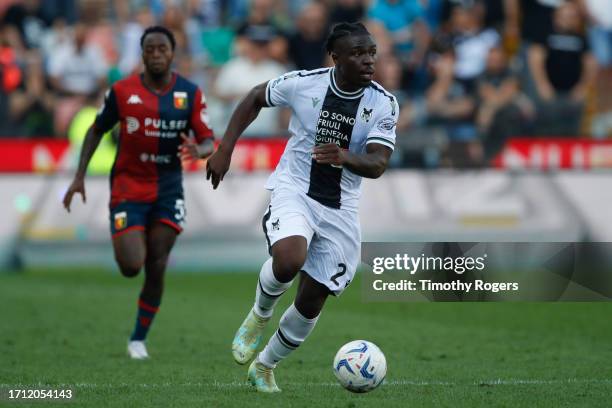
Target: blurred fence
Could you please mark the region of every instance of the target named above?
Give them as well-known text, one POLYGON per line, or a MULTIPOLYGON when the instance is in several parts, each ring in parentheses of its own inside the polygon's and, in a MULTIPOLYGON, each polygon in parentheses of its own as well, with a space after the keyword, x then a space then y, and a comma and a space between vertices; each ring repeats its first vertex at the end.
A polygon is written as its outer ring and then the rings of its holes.
MULTIPOLYGON (((423 171, 397 170, 388 172, 379 180, 364 180, 360 210, 361 214, 363 241, 406 241, 553 242, 612 241, 612 213, 608 209, 608 203, 612 201, 612 173, 603 171, 525 172, 495 170, 461 171, 423 171)), ((114 267, 108 220, 109 187, 107 177, 89 177, 86 182, 88 202, 84 206, 76 196, 71 214, 67 214, 60 203, 71 176, 60 173, 48 175, 0 175, 0 188, 4 197, 0 202, 4 221, 0 226, 0 259, 6 267, 46 267, 85 266, 114 267)), ((227 176, 219 190, 213 191, 202 172, 187 173, 185 181, 187 216, 187 225, 172 255, 171 268, 196 271, 254 269, 267 257, 265 240, 261 228, 261 218, 267 208, 269 193, 262 187, 269 172, 234 173, 227 176)))

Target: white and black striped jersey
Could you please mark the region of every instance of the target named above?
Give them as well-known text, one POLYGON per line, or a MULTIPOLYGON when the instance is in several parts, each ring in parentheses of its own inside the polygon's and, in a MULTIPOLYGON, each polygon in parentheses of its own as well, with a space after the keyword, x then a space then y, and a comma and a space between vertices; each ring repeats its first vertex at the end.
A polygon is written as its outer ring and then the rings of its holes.
POLYGON ((395 142, 395 128, 399 112, 399 108, 396 98, 374 81, 367 87, 354 92, 344 92, 335 84, 334 67, 309 71, 294 71, 269 81, 266 88, 266 102, 268 106, 287 106, 293 110, 289 126, 290 138, 278 166, 266 183, 266 188, 272 190, 280 185, 294 186, 315 200, 329 207, 353 210, 357 211, 360 194, 361 177, 345 169, 325 164, 319 164, 312 159, 312 149, 319 144, 334 143, 354 153, 364 153, 368 143, 378 143, 393 149, 395 142))

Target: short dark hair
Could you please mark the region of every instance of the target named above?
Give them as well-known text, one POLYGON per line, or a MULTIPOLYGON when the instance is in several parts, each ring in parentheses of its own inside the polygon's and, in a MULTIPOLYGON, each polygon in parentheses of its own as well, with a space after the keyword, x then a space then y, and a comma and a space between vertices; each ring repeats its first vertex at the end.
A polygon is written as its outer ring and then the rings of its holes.
POLYGON ((333 52, 335 43, 338 39, 348 36, 353 35, 371 35, 367 29, 363 24, 359 22, 351 23, 345 22, 334 25, 326 41, 326 45, 325 45, 327 53, 330 54, 333 52))
POLYGON ((172 50, 174 50, 176 46, 176 42, 175 38, 173 34, 170 30, 165 27, 161 26, 151 26, 146 28, 141 36, 140 41, 141 48, 143 48, 144 42, 147 35, 154 33, 160 33, 166 35, 170 42, 172 50))

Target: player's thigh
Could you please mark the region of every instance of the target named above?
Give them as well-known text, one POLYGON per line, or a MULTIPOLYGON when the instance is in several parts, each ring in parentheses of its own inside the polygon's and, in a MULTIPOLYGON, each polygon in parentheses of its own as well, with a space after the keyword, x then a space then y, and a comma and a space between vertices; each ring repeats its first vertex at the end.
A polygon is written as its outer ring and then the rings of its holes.
POLYGON ((309 319, 315 318, 319 315, 330 292, 329 288, 325 285, 317 281, 306 273, 302 271, 300 275, 300 282, 294 303, 297 310, 305 317, 309 319))
POLYGON ((110 209, 110 223, 113 247, 115 258, 123 274, 127 276, 132 276, 136 275, 144 263, 146 255, 145 235, 146 221, 146 216, 148 209, 148 204, 127 202, 124 202, 110 209))
POLYGON ((148 226, 146 232, 146 239, 147 261, 152 260, 166 261, 176 241, 178 234, 177 229, 159 220, 153 220, 148 226))
POLYGON ((279 240, 273 244, 271 251, 273 262, 273 269, 276 279, 282 282, 287 282, 292 281, 306 261, 307 253, 308 243, 305 237, 298 235, 294 235, 279 240))
POLYGON ((282 189, 273 191, 270 204, 262 220, 262 225, 270 253, 273 258, 273 269, 278 280, 285 281, 291 281, 306 261, 307 249, 314 234, 314 223, 313 215, 303 196, 290 190, 282 189))
POLYGON ((311 243, 303 270, 315 280, 324 285, 335 295, 340 295, 353 279, 360 261, 361 237, 358 215, 348 212, 341 212, 337 210, 328 210, 323 220, 319 225, 316 238, 311 243))

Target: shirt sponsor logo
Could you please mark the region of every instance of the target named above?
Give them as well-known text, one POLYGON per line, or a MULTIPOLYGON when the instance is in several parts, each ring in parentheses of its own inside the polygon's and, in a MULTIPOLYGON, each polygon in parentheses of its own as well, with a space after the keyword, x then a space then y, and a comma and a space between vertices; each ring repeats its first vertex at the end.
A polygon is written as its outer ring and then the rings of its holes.
POLYGON ((131 134, 137 131, 140 127, 140 125, 138 119, 134 117, 128 116, 126 118, 126 129, 128 134, 131 134))
POLYGON ((321 144, 334 143, 342 147, 350 141, 349 137, 343 124, 346 124, 352 126, 355 124, 355 118, 336 112, 331 112, 325 109, 320 112, 317 124, 317 128, 315 138, 315 144, 321 144))
MULTIPOLYGON (((172 138, 178 137, 179 132, 188 128, 188 120, 166 120, 155 118, 150 118, 148 117, 144 119, 144 135, 149 137, 172 138)), ((140 123, 138 119, 134 117, 128 116, 126 118, 126 129, 128 134, 132 134, 140 129, 140 123)))
POLYGON ((170 155, 161 155, 151 154, 143 152, 140 156, 140 160, 145 163, 150 162, 158 164, 170 164, 172 159, 170 155))

